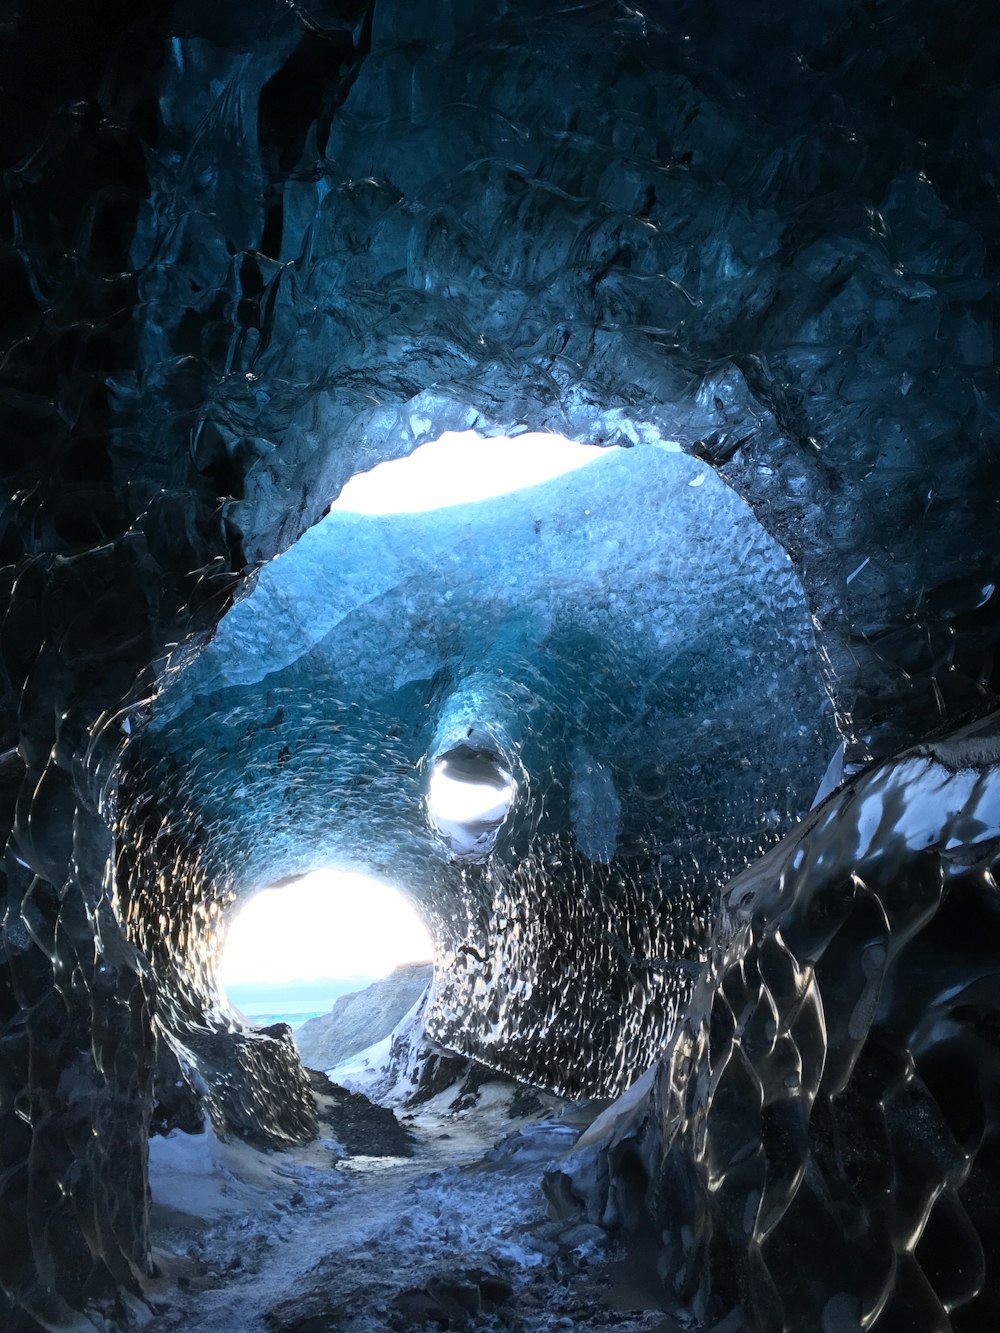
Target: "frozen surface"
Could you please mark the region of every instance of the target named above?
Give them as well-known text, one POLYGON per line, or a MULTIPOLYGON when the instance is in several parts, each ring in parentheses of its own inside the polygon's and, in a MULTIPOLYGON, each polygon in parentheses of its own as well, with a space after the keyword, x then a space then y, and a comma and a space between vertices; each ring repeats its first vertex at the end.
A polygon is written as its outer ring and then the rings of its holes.
MULTIPOLYGON (((804 813, 838 735, 803 592, 786 556, 735 493, 698 459, 649 443, 607 452, 584 468, 502 497, 413 514, 360 515, 335 509, 292 548, 262 569, 251 593, 224 618, 213 643, 160 696, 122 782, 123 825, 152 868, 160 828, 190 840, 200 876, 211 876, 197 907, 221 907, 273 880, 321 865, 345 865, 396 883, 423 915, 434 939, 437 968, 427 1024, 438 1041, 513 1074, 563 1091, 593 1095, 619 1091, 661 1050, 702 958, 719 887, 804 813), (573 990, 552 960, 565 953, 572 960, 573 990)), ((178 984, 174 1036, 205 1021, 178 984)), ((181 895, 171 913, 179 935, 189 909, 181 895)), ((174 966, 191 979, 189 952, 180 948, 174 966)), ((212 996, 211 958, 206 957, 204 994, 212 996)), ((149 943, 167 962, 171 940, 149 943)))
POLYGON ((537 1123, 509 1115, 512 1084, 483 1087, 472 1106, 461 1112, 431 1103, 407 1118, 418 1145, 413 1158, 341 1157, 319 1144, 277 1157, 239 1145, 219 1145, 212 1135, 174 1136, 157 1147, 152 1171, 154 1243, 161 1278, 147 1289, 155 1311, 148 1333, 182 1330, 186 1333, 289 1333, 306 1322, 364 1333, 419 1326, 412 1313, 415 1293, 468 1296, 469 1273, 480 1274, 485 1301, 474 1328, 503 1328, 516 1319, 527 1333, 546 1333, 564 1327, 640 1332, 655 1328, 663 1316, 618 1293, 607 1267, 608 1245, 598 1227, 550 1224, 541 1203, 540 1178, 545 1166, 571 1146, 580 1129, 574 1114, 537 1123), (194 1165, 208 1166, 215 1164, 192 1181, 194 1165))
POLYGON ((665 1057, 591 1125, 567 1160, 550 1170, 546 1185, 556 1214, 604 1221, 634 1235, 632 1264, 642 1264, 644 1229, 663 1228, 663 1308, 688 1317, 728 1308, 741 1326, 820 1328, 831 1300, 861 1326, 884 1317, 890 1329, 947 1327, 942 1247, 951 1236, 955 1301, 976 1326, 992 1291, 986 1246, 996 1224, 991 1137, 983 1128, 1000 1085, 992 1018, 1000 1009, 999 930, 996 894, 1000 824, 997 783, 1000 734, 995 720, 967 727, 940 743, 931 742, 849 780, 774 850, 728 885, 710 967, 665 1057), (867 1236, 863 1252, 845 1237, 867 1236))
MULTIPOLYGON (((13 8, 0 45, 0 398, 2 414, 0 811, 5 847, 0 963, 0 1325, 14 1333, 69 1326, 87 1308, 97 1326, 128 1329, 150 1264, 145 1133, 212 1124, 261 1143, 293 1145, 317 1134, 314 1106, 288 1032, 245 1030, 210 983, 229 896, 328 855, 397 861, 441 942, 431 1021, 450 1044, 563 1083, 625 1087, 676 1029, 653 1093, 648 1153, 625 1136, 602 1160, 609 1212, 671 1242, 636 1263, 668 1268, 678 1319, 791 1330, 1000 1327, 1000 1251, 993 769, 990 736, 924 743, 997 708, 1000 631, 996 529, 997 55, 995 0, 711 4, 685 0, 310 0, 94 6, 37 0, 13 8), (561 637, 554 593, 528 616, 509 569, 499 625, 402 592, 421 548, 394 550, 360 517, 327 591, 333 613, 320 639, 280 609, 247 627, 240 661, 197 660, 232 604, 322 517, 347 478, 451 429, 555 431, 637 457, 668 441, 725 480, 795 570, 845 742, 844 783, 807 820, 808 837, 757 860, 810 800, 837 737, 817 745, 818 769, 806 773, 767 661, 678 662, 641 587, 630 598, 661 658, 638 660, 626 610, 583 598, 586 633, 561 637), (515 764, 520 796, 487 864, 454 867, 423 819, 421 762, 453 748, 472 726, 475 745, 515 764), (747 921, 718 911, 720 882, 749 861, 770 885, 747 921), (403 637, 379 610, 431 612, 403 637), (702 679, 719 687, 711 700, 676 688, 702 679), (905 751, 906 781, 883 767, 905 751)), ((701 555, 670 577, 666 617, 698 657, 690 591, 743 568, 744 532, 708 527, 701 555)), ((657 510, 624 496, 566 537, 578 555, 587 532, 657 533, 684 503, 657 510)), ((761 624, 716 596, 705 605, 711 637, 761 624)), ((713 496, 711 474, 693 471, 690 500, 713 496)), ((552 573, 595 569, 548 553, 552 573)), ((464 571, 440 533, 426 547, 464 571)))

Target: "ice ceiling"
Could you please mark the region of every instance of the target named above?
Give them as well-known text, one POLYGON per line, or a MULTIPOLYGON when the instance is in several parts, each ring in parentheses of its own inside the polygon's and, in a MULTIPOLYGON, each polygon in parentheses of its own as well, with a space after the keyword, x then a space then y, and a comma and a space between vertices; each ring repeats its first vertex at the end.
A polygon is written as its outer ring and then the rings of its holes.
MULTIPOLYGON (((131 744, 121 788, 122 849, 169 835, 189 849, 199 868, 173 874, 176 891, 151 890, 178 938, 187 938, 190 876, 210 884, 215 904, 322 865, 352 868, 395 882, 418 904, 434 933, 438 966, 427 1026, 434 1037, 502 1069, 573 1094, 620 1093, 659 1052, 704 953, 719 886, 776 840, 807 807, 838 740, 802 591, 787 556, 707 464, 652 441, 644 447, 611 450, 584 469, 495 499, 404 515, 368 516, 334 509, 290 550, 263 568, 252 592, 226 615, 211 646, 163 688, 147 730, 131 744), (132 810, 152 793, 159 827, 133 827, 132 810), (572 985, 558 958, 591 960, 572 985)), ((182 946, 179 985, 191 982, 188 950, 182 946)))
POLYGON ((436 1038, 527 1078, 572 1091, 621 1090, 668 1048, 620 1113, 551 1183, 552 1203, 657 1239, 664 1308, 761 1330, 990 1328, 1000 1322, 1000 1169, 996 857, 997 389, 994 344, 1000 91, 992 6, 915 0, 797 5, 451 0, 157 2, 144 15, 41 0, 14 19, 3 48, 3 443, 5 907, 0 978, 0 1324, 19 1333, 100 1309, 121 1329, 149 1264, 144 1144, 151 1123, 183 1123, 207 1108, 219 1127, 270 1144, 313 1134, 315 1109, 288 1035, 242 1030, 225 1008, 212 971, 226 911, 249 888, 329 862, 394 874, 430 921, 439 956, 429 1023, 436 1038), (489 435, 542 430, 621 449, 569 478, 437 517, 323 516, 346 479, 452 428, 489 435), (507 818, 467 850, 427 814, 426 783, 438 764, 513 781, 507 818), (794 829, 841 734, 853 779, 794 829))

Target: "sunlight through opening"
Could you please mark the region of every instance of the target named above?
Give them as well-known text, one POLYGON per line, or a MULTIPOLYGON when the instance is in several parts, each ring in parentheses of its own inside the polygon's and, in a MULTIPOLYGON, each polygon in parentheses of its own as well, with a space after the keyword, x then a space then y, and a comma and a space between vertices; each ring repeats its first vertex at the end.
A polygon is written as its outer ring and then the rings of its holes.
POLYGON ((463 823, 501 821, 506 814, 515 790, 510 779, 502 785, 453 777, 439 764, 433 771, 429 785, 428 804, 432 815, 437 819, 463 823))
POLYGON ((385 976, 402 964, 432 960, 433 946, 426 928, 411 902, 394 887, 359 873, 320 869, 287 886, 263 890, 247 901, 230 922, 219 971, 220 980, 231 1003, 257 1025, 284 1020, 294 1027, 306 1019, 328 1011, 335 999, 385 976))
POLYGON ((453 854, 460 859, 482 860, 491 852, 516 794, 516 784, 510 771, 502 764, 497 754, 460 745, 439 758, 432 768, 427 791, 427 810, 432 824, 448 843, 453 854))
POLYGON ((391 460, 350 478, 331 508, 339 511, 375 515, 423 512, 498 497, 554 479, 597 461, 608 450, 602 446, 582 445, 556 434, 527 433, 516 437, 483 438, 472 431, 444 433, 438 440, 422 445, 406 458, 391 460))

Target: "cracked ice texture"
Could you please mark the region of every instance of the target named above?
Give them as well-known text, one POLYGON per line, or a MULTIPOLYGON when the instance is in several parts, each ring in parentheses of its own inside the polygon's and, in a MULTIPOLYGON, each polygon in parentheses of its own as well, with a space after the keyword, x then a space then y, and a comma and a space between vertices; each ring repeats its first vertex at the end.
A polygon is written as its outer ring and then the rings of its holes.
MULTIPOLYGON (((41 2, 22 9, 5 43, 3 274, 4 477, 3 798, 7 844, 2 989, 2 1234, 20 1239, 0 1259, 0 1313, 8 1328, 33 1330, 91 1302, 126 1318, 116 1295, 147 1264, 143 1137, 150 1109, 157 972, 123 937, 108 865, 122 709, 141 727, 140 701, 212 631, 249 567, 285 548, 317 519, 347 475, 445 428, 550 428, 598 443, 648 429, 716 465, 791 557, 802 578, 853 757, 887 755, 945 720, 994 703, 996 386, 991 329, 996 267, 997 81, 989 4, 782 5, 390 3, 158 5, 131 27, 120 12, 89 28, 83 8, 41 2)), ((161 872, 198 851, 160 840, 161 872)), ((295 1070, 272 1050, 269 1076, 295 1070)), ((205 942, 190 937, 194 973, 205 942)))
POLYGON ((615 1106, 546 1182, 557 1208, 588 1213, 628 1232, 653 1225, 664 1236, 658 1271, 665 1307, 706 1319, 736 1310, 744 1328, 804 1332, 821 1326, 974 1330, 992 1325, 1000 1300, 1000 1275, 994 1258, 1000 1225, 995 1192, 1000 1068, 995 1027, 999 1010, 997 856, 1000 839, 1000 738, 995 717, 867 770, 816 810, 777 848, 730 884, 723 900, 710 966, 662 1062, 635 1088, 629 1105, 615 1106))
MULTIPOLYGON (((157 700, 150 729, 132 745, 123 793, 122 846, 156 843, 166 830, 197 848, 198 878, 216 882, 219 931, 230 898, 320 865, 334 865, 384 877, 415 899, 433 931, 437 964, 427 1030, 439 1041, 524 1078, 578 1095, 619 1093, 660 1052, 703 956, 719 885, 759 854, 806 809, 837 736, 802 591, 786 556, 708 466, 673 449, 651 446, 610 452, 571 475, 498 499, 417 514, 370 517, 334 510, 289 552, 262 569, 253 592, 226 616, 211 647, 157 700), (486 864, 462 865, 430 825, 426 787, 436 756, 471 742, 498 756, 517 779, 514 808, 486 864), (153 796, 158 827, 140 816, 153 796), (586 959, 571 981, 569 959, 586 959)), ((145 920, 160 902, 175 937, 192 935, 186 876, 174 867, 172 892, 148 881, 131 890, 130 912, 145 920)), ((179 1039, 196 1014, 182 1001, 175 1025, 179 1039)), ((178 968, 189 977, 194 959, 185 947, 178 968)))

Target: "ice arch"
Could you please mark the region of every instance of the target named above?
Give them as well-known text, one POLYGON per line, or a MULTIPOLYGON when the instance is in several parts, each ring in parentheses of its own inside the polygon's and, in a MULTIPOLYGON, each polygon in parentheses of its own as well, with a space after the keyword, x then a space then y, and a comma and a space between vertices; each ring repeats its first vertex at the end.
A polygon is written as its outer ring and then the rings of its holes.
MULTIPOLYGON (((115 794, 118 750, 148 719, 145 700, 206 642, 242 583, 314 524, 348 475, 410 450, 432 428, 554 429, 595 444, 656 432, 721 471, 791 558, 801 577, 853 758, 880 757, 996 702, 995 381, 991 323, 996 285, 996 101, 990 4, 787 5, 452 3, 332 0, 207 6, 176 0, 142 16, 121 6, 90 27, 80 6, 22 5, 11 35, 3 214, 4 574, 2 808, 7 832, 2 984, 2 1234, 0 1319, 32 1333, 90 1305, 119 1323, 148 1263, 143 1151, 154 1080, 154 1011, 187 1024, 183 1046, 255 1090, 247 1131, 309 1133, 309 1107, 278 1035, 251 1043, 198 1020, 223 874, 202 855, 204 828, 115 794), (181 883, 186 907, 174 930, 170 911, 181 883), (276 1123, 277 1086, 294 1123, 276 1123), (108 874, 117 820, 120 875, 108 874)), ((974 1070, 982 1135, 971 1191, 902 1136, 893 1219, 878 1173, 839 1182, 859 1194, 882 1277, 865 1284, 883 1328, 906 1327, 916 1301, 929 1323, 997 1321, 996 1198, 995 1010, 987 962, 967 1005, 918 1039, 929 1060, 928 1115, 974 1070), (906 1203, 936 1198, 944 1235, 983 1235, 981 1269, 946 1246, 910 1244, 928 1215, 906 1203)), ((790 1206, 823 1181, 833 1139, 802 1117, 809 1098, 769 1079, 769 1167, 786 1211, 766 1236, 739 1231, 766 1145, 741 1160, 725 1098, 712 1105, 712 1154, 740 1201, 725 1218, 699 1207, 705 1156, 644 1144, 653 1188, 676 1198, 691 1253, 685 1277, 712 1318, 719 1284, 743 1289, 748 1325, 791 1328, 803 1306, 778 1304, 798 1280, 835 1316, 861 1280, 790 1206), (788 1258, 788 1236, 818 1236, 814 1249, 788 1258)), ((914 1079, 905 985, 887 984, 883 1010, 853 961, 881 929, 866 882, 816 875, 805 848, 793 885, 809 929, 834 897, 851 923, 821 982, 823 1004, 841 1004, 848 1141, 879 1142, 865 1131, 882 1106, 857 1049, 914 1079)), ((712 1041, 664 1072, 668 1106, 686 1089, 706 1106, 716 1058, 734 1094, 761 1084, 753 1026, 734 1042, 730 1002, 761 962, 760 1008, 789 1016, 781 971, 766 976, 783 923, 780 897, 753 926, 756 944, 732 956, 720 938, 712 1041)), ((943 925, 919 944, 939 961, 942 1005, 974 980, 953 921, 952 871, 979 835, 970 813, 925 857, 905 849, 893 882, 943 925)), ((583 754, 567 827, 589 825, 587 882, 613 898, 620 885, 600 882, 618 823, 599 756, 583 754), (586 812, 611 811, 600 830, 586 812)), ((611 1151, 607 1185, 618 1206, 641 1174, 625 1140, 611 1151)), ((990 870, 959 874, 987 920, 990 870)), ((182 768, 158 783, 184 812, 182 768)), ((996 766, 981 737, 960 762, 996 766)), ((854 788, 834 802, 850 829, 854 788)), ((656 767, 639 784, 657 803, 656 767)), ((894 785, 896 804, 924 798, 894 785)), ((826 1044, 806 1041, 820 1069, 826 1044)))
POLYGON ((437 968, 426 1023, 435 1040, 530 1081, 586 1096, 621 1092, 664 1045, 705 955, 720 884, 771 844, 805 811, 838 739, 804 596, 786 555, 714 471, 666 440, 609 450, 588 466, 496 498, 406 514, 360 514, 336 506, 292 548, 260 571, 254 589, 223 619, 213 643, 161 693, 144 733, 132 741, 122 779, 123 856, 139 858, 121 877, 141 919, 162 899, 159 844, 167 827, 193 851, 174 867, 167 909, 175 939, 175 1014, 161 1020, 189 1061, 211 1087, 215 1075, 200 1056, 199 1026, 212 1021, 211 917, 254 886, 322 864, 340 864, 390 879, 418 904, 434 935, 437 968), (563 955, 579 959, 572 1002, 560 966, 563 955))

